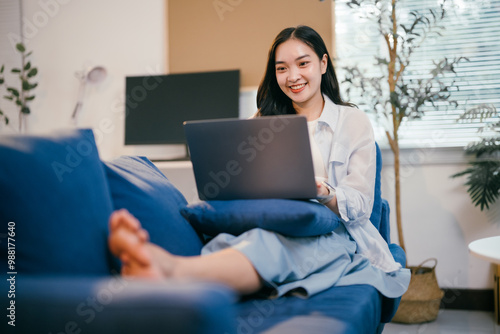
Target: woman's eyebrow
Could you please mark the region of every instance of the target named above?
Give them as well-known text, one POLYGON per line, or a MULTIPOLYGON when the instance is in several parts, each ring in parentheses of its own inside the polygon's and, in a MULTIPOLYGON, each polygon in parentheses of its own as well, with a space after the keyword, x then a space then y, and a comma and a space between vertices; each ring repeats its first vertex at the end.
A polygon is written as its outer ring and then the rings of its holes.
MULTIPOLYGON (((310 55, 306 54, 304 55, 303 55, 295 59, 295 61, 297 61, 307 57, 310 57, 310 55)), ((274 63, 276 64, 283 64, 286 62, 284 61, 279 61, 279 60, 274 63)))

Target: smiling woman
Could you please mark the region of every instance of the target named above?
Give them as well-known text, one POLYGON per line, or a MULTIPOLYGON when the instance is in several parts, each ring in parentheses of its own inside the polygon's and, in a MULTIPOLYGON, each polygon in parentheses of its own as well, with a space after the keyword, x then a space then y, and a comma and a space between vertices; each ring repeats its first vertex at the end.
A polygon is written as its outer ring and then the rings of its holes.
MULTIPOLYGON (((325 43, 315 30, 305 25, 283 29, 275 39, 268 54, 266 71, 258 91, 258 116, 285 114, 301 114, 310 121, 308 145, 317 147, 312 152, 313 164, 323 168, 315 168, 317 195, 329 197, 322 203, 332 217, 341 218, 342 224, 329 233, 312 236, 289 237, 261 228, 252 228, 236 236, 226 233, 218 234, 205 245, 200 256, 184 257, 175 255, 149 242, 148 235, 137 219, 125 211, 117 211, 111 216, 109 245, 112 252, 122 260, 122 275, 154 279, 177 278, 195 278, 226 284, 242 294, 250 294, 260 291, 277 297, 293 292, 311 296, 331 287, 359 284, 370 284, 386 297, 393 298, 401 296, 409 285, 410 273, 394 260, 387 243, 370 220, 373 205, 376 173, 376 147, 370 122, 365 113, 342 101, 336 76, 325 43)), ((297 153, 299 146, 296 142, 292 147, 297 153)), ((290 177, 289 182, 297 182, 297 177, 290 177)))

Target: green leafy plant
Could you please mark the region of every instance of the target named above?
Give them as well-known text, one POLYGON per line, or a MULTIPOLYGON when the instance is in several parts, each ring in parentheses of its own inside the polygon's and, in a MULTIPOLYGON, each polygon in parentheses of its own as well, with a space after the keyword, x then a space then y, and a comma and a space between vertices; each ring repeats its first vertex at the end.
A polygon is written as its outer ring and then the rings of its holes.
MULTIPOLYGON (((11 101, 15 104, 19 111, 19 115, 20 119, 19 124, 20 131, 22 126, 22 117, 31 113, 28 103, 34 100, 35 96, 31 91, 36 88, 38 84, 31 82, 38 73, 38 68, 32 66, 31 62, 28 59, 32 52, 27 52, 23 43, 16 44, 16 49, 21 55, 21 67, 19 68, 15 67, 10 70, 11 73, 18 76, 20 82, 20 86, 19 88, 6 84, 4 72, 6 65, 2 65, 0 69, 0 86, 5 85, 6 87, 6 95, 3 96, 4 99, 11 101)), ((0 110, 0 117, 3 117, 6 125, 9 124, 9 119, 4 111, 0 110)))
POLYGON ((478 130, 482 138, 478 141, 473 142, 468 145, 465 150, 466 154, 474 155, 475 159, 468 164, 468 168, 451 176, 454 178, 468 175, 465 184, 468 188, 467 190, 474 205, 479 206, 481 211, 488 209, 490 205, 496 202, 500 196, 500 114, 493 105, 480 105, 466 111, 457 121, 467 123, 478 122, 485 123, 478 130))
POLYGON ((379 119, 383 119, 389 125, 385 133, 394 157, 396 216, 399 242, 400 246, 405 249, 402 224, 401 211, 399 128, 404 121, 421 118, 425 110, 424 106, 432 106, 436 108, 451 106, 456 106, 457 102, 450 99, 450 92, 454 89, 458 89, 450 79, 455 73, 456 66, 463 61, 467 61, 465 57, 445 58, 433 62, 434 67, 425 74, 425 79, 412 79, 410 75, 405 75, 415 73, 409 68, 415 51, 420 48, 425 40, 430 37, 436 38, 440 36, 445 28, 441 23, 446 16, 445 0, 441 2, 438 9, 429 9, 424 12, 410 11, 405 22, 399 22, 399 9, 397 0, 351 0, 346 3, 352 9, 375 24, 379 35, 383 39, 387 55, 374 55, 374 66, 380 70, 380 76, 365 76, 366 71, 358 65, 341 67, 345 74, 345 78, 342 84, 347 84, 346 92, 349 99, 356 93, 363 98, 362 104, 369 106, 379 119))

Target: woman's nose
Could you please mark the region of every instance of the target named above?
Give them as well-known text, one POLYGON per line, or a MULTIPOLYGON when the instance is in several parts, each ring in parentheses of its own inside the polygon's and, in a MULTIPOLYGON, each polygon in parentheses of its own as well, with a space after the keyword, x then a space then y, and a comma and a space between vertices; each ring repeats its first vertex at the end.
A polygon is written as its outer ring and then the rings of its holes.
POLYGON ((290 67, 288 79, 291 82, 295 82, 300 79, 301 76, 300 73, 299 69, 295 68, 292 67, 291 69, 290 67))

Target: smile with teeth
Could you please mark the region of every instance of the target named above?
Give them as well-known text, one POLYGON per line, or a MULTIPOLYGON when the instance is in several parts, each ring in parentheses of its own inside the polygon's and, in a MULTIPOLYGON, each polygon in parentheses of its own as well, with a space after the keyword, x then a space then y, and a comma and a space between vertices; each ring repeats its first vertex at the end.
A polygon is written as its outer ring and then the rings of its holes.
POLYGON ((306 85, 306 83, 303 83, 301 84, 290 86, 290 88, 292 91, 292 92, 296 93, 302 91, 306 85))

